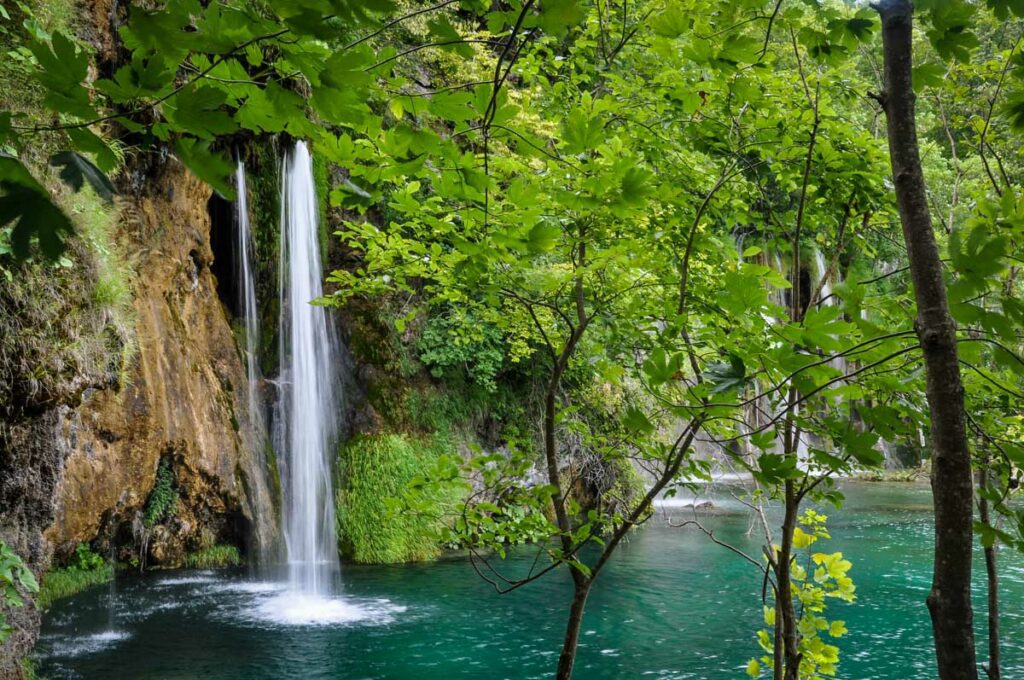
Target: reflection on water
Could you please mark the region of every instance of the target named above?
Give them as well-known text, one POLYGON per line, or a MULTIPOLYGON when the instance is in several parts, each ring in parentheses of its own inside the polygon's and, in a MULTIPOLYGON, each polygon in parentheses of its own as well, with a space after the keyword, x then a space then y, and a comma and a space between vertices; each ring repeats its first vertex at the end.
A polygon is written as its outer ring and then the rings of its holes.
MULTIPOLYGON (((320 602, 320 619, 297 613, 278 586, 214 572, 184 572, 123 579, 116 594, 118 630, 108 631, 107 594, 100 588, 59 604, 46 617, 39 653, 44 676, 52 678, 206 678, 220 680, 296 678, 414 678, 421 680, 460 678, 549 678, 556 663, 571 586, 564 574, 499 596, 460 558, 433 563, 384 567, 345 567, 344 598, 320 602)), ((761 619, 761 579, 752 567, 692 529, 670 528, 661 514, 632 536, 600 579, 591 597, 581 637, 578 679, 661 678, 739 678, 748 659, 760 653, 754 637, 761 619)), ((930 499, 926 486, 845 484, 848 500, 842 512, 830 512, 833 539, 822 547, 853 559, 858 598, 855 604, 830 603, 830 617, 843 619, 851 632, 841 640, 840 678, 919 680, 934 677, 929 618, 924 603, 931 575, 930 499)), ((1004 549, 1001 556, 1005 677, 1024 677, 1024 620, 1018 610, 1024 594, 1024 561, 1004 549)), ((751 518, 726 495, 715 499, 718 510, 704 519, 720 538, 757 552, 757 536, 747 536, 751 518)), ((978 650, 985 650, 983 570, 977 570, 978 650)), ((534 554, 525 550, 504 565, 510 572, 529 570, 534 554)))

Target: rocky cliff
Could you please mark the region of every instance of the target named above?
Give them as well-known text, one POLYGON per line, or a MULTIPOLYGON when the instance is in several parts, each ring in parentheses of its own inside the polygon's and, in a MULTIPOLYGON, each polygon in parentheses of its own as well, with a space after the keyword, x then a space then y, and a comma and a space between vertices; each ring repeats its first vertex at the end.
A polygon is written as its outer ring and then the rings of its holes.
MULTIPOLYGON (((248 556, 274 545, 277 531, 271 480, 273 462, 265 459, 264 447, 248 419, 244 369, 225 306, 218 297, 210 242, 209 189, 169 158, 150 169, 138 194, 122 199, 117 237, 128 253, 136 274, 130 284, 133 325, 129 330, 137 350, 118 363, 117 343, 111 344, 109 369, 81 376, 72 370, 54 383, 62 387, 49 398, 33 400, 15 393, 0 423, 0 535, 40 574, 83 541, 104 549, 112 548, 120 560, 167 566, 180 565, 186 553, 220 543, 239 545, 248 556), (168 470, 174 496, 159 513, 152 513, 154 488, 160 468, 168 470)), ((3 649, 0 677, 32 646, 39 615, 30 607, 9 613, 17 631, 3 649)), ((3 305, 0 314, 16 314, 14 305, 3 305)))

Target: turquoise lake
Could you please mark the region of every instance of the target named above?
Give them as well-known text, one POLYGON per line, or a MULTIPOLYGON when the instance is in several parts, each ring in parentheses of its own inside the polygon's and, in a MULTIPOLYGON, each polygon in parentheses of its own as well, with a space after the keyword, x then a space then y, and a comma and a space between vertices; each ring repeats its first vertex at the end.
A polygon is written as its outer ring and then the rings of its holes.
MULTIPOLYGON (((459 556, 431 563, 394 566, 343 566, 343 596, 329 605, 328 624, 308 625, 286 611, 280 586, 241 573, 178 571, 119 578, 114 592, 102 587, 56 604, 46 616, 37 655, 42 675, 48 678, 216 679, 221 680, 304 678, 443 680, 453 678, 522 679, 551 677, 559 650, 570 591, 567 574, 556 574, 510 594, 499 595, 459 556)), ((670 527, 662 511, 632 535, 594 587, 584 623, 576 674, 580 680, 622 678, 745 678, 746 662, 761 653, 754 638, 761 622, 761 578, 756 569, 694 529, 670 527)), ((833 539, 820 545, 823 552, 842 551, 854 564, 851 574, 858 588, 854 604, 830 603, 829 618, 844 619, 850 632, 839 640, 841 655, 838 677, 852 679, 922 680, 935 677, 929 617, 924 603, 931 577, 931 501, 927 484, 843 483, 848 502, 841 511, 827 510, 833 539)), ((1024 678, 1024 560, 1005 549, 1000 554, 1004 672, 1006 678, 1024 678)), ((711 495, 717 510, 702 519, 719 537, 757 554, 758 533, 747 534, 752 517, 726 495, 711 495)), ((976 618, 980 659, 985 654, 984 570, 976 569, 976 618)), ((512 575, 527 571, 535 553, 524 549, 502 565, 512 575)), ((673 509, 677 519, 691 515, 689 510, 673 509)))

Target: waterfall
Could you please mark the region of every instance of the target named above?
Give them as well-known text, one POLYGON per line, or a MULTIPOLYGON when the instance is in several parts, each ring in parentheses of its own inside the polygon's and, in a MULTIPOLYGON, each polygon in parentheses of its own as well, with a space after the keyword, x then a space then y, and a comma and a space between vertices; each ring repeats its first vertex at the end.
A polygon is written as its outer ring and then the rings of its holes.
POLYGON ((248 380, 247 403, 250 418, 257 435, 261 440, 265 434, 263 412, 259 394, 260 374, 257 360, 259 344, 258 314, 255 293, 255 280, 253 266, 253 246, 250 223, 245 168, 244 163, 240 158, 237 163, 235 178, 237 198, 236 203, 237 216, 236 269, 241 280, 239 288, 239 309, 243 315, 246 357, 246 367, 248 380))
POLYGON ((815 249, 814 254, 815 265, 817 280, 812 282, 813 285, 821 284, 821 290, 818 298, 823 306, 831 306, 835 303, 832 297, 832 287, 831 282, 828 277, 828 267, 824 255, 821 250, 815 249))
POLYGON ((336 546, 330 456, 335 438, 339 396, 336 392, 339 349, 325 309, 310 303, 323 295, 319 239, 319 221, 311 157, 305 143, 300 141, 284 157, 282 174, 280 264, 280 367, 279 394, 276 406, 275 437, 281 466, 284 501, 284 531, 288 557, 290 589, 304 594, 326 595, 339 568, 336 546))

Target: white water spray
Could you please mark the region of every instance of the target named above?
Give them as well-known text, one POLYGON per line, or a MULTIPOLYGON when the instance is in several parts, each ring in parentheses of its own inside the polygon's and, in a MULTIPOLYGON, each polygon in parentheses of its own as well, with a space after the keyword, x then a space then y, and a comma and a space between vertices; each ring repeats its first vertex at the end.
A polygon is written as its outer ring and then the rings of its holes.
POLYGON ((329 452, 335 441, 338 404, 335 388, 340 354, 324 308, 310 303, 322 296, 318 214, 311 157, 305 142, 299 142, 285 156, 283 163, 280 262, 280 356, 281 376, 275 426, 275 440, 282 468, 284 504, 284 531, 288 556, 290 590, 313 596, 328 595, 339 568, 336 549, 330 461, 329 452))
POLYGON ((256 306, 253 248, 249 215, 245 167, 242 160, 238 160, 236 168, 236 202, 237 218, 236 269, 241 279, 239 290, 239 308, 243 316, 246 354, 246 366, 248 381, 247 408, 258 437, 265 436, 264 418, 259 393, 260 374, 257 359, 259 340, 258 311, 256 306))

